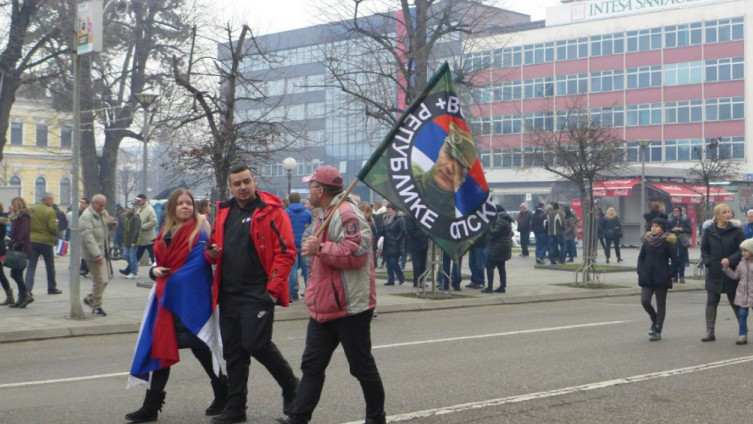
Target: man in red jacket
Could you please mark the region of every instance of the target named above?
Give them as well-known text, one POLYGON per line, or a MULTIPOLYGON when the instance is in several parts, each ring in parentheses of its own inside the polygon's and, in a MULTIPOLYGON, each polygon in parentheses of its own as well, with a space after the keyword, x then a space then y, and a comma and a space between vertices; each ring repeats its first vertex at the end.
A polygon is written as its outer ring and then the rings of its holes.
POLYGON ((279 198, 271 194, 256 190, 254 177, 248 167, 238 166, 230 170, 229 183, 233 198, 220 204, 206 255, 209 261, 216 264, 214 283, 217 288, 214 292, 220 306, 220 326, 228 376, 228 402, 224 411, 212 420, 213 424, 246 422, 247 385, 251 355, 264 365, 282 388, 283 412, 287 413, 295 397, 299 381, 294 375, 290 366, 272 341, 272 335, 275 305, 289 306, 289 274, 296 257, 294 239, 290 222, 279 198))

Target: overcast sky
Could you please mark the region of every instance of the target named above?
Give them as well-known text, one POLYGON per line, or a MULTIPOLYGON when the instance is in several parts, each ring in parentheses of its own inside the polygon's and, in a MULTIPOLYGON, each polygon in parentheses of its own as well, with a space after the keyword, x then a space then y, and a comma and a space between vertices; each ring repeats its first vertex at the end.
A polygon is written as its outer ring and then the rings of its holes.
MULTIPOLYGON (((220 0, 215 3, 221 5, 217 9, 221 15, 222 21, 233 20, 237 23, 247 23, 259 34, 266 34, 304 27, 323 22, 319 18, 322 1, 295 0, 220 0)), ((560 0, 496 0, 496 6, 531 15, 533 20, 544 19, 546 8, 560 4, 560 0)), ((327 0, 328 4, 337 0, 327 0)))

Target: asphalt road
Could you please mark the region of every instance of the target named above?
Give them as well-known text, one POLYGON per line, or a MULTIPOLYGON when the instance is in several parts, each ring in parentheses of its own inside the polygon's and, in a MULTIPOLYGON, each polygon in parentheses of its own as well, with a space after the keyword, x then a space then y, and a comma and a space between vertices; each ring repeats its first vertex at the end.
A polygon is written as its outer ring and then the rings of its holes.
MULTIPOLYGON (((388 314, 379 317, 372 325, 374 351, 387 391, 387 410, 390 422, 434 423, 695 423, 748 421, 753 410, 750 399, 753 386, 753 346, 735 346, 737 325, 728 306, 720 306, 716 343, 703 343, 705 292, 670 293, 668 314, 662 342, 649 342, 646 333, 650 323, 636 296, 627 297, 388 314)), ((0 344, 0 423, 122 423, 124 414, 141 406, 143 388, 124 389, 136 335, 118 335, 0 344)), ((203 412, 212 397, 208 380, 189 351, 181 351, 183 359, 172 371, 160 423, 209 423, 203 412)), ((321 403, 314 416, 313 423, 362 423, 363 405, 359 384, 349 374, 344 356, 338 352, 333 357, 321 403)), ((249 390, 249 423, 272 423, 281 413, 281 393, 265 369, 252 362, 249 390)), ((277 322, 274 337, 284 354, 298 370, 304 339, 305 321, 277 322)))

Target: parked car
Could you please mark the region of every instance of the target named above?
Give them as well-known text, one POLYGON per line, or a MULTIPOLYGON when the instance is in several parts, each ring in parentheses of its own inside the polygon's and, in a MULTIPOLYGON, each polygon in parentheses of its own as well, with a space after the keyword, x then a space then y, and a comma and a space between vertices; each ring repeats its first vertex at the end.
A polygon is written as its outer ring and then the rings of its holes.
MULTIPOLYGON (((515 247, 520 247, 520 234, 517 229, 517 221, 513 220, 512 224, 513 232, 513 238, 512 236, 513 243, 515 247)), ((534 245, 536 244, 535 235, 533 232, 530 232, 529 239, 529 245, 534 245)))

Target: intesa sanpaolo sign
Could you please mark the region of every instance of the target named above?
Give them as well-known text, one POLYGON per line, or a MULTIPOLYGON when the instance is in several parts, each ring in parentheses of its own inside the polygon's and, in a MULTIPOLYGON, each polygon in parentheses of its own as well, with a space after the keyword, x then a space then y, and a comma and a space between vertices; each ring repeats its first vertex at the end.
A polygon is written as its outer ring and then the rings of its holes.
POLYGON ((680 7, 711 3, 720 3, 726 0, 593 0, 570 3, 565 5, 547 8, 546 17, 546 26, 562 25, 587 21, 612 18, 626 15, 661 11, 680 7))

